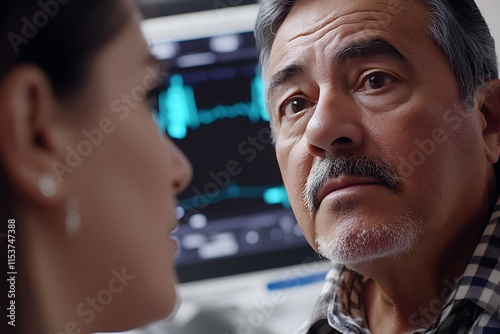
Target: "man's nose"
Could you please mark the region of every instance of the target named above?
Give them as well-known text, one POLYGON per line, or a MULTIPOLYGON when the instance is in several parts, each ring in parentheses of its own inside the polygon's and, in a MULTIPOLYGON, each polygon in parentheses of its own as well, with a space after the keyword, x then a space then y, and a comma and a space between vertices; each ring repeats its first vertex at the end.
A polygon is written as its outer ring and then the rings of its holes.
POLYGON ((363 141, 362 116, 362 112, 354 100, 347 95, 343 96, 331 93, 320 98, 305 130, 308 149, 311 154, 315 156, 322 157, 326 154, 346 154, 351 151, 355 151, 361 147, 363 141))

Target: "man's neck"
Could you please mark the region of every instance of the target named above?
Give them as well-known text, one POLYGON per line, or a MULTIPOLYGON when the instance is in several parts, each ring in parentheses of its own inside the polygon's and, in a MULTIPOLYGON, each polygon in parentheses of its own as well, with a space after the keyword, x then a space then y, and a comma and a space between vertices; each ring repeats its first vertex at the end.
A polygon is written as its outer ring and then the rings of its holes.
POLYGON ((410 333, 415 329, 428 327, 439 314, 444 303, 453 289, 454 283, 463 273, 471 256, 477 245, 490 216, 492 207, 489 203, 485 203, 486 207, 463 227, 445 239, 442 235, 424 237, 412 253, 398 258, 381 259, 354 269, 369 278, 364 284, 362 294, 364 308, 369 328, 373 334, 384 333, 410 333))
POLYGON ((409 333, 415 329, 428 327, 439 314, 443 305, 453 288, 455 282, 454 278, 432 279, 430 274, 426 272, 414 272, 409 280, 405 275, 399 275, 399 278, 385 280, 377 277, 368 279, 363 286, 362 296, 365 313, 368 326, 373 334, 382 333, 409 333))

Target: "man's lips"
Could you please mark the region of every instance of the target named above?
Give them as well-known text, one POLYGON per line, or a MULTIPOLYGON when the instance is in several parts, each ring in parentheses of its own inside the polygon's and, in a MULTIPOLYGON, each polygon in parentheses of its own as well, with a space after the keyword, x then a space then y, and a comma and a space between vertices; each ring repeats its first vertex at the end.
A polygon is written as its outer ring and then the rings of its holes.
POLYGON ((318 194, 317 198, 317 202, 318 206, 324 199, 326 197, 330 194, 353 186, 360 186, 378 184, 382 184, 374 178, 347 176, 344 175, 337 178, 327 181, 321 188, 318 194))

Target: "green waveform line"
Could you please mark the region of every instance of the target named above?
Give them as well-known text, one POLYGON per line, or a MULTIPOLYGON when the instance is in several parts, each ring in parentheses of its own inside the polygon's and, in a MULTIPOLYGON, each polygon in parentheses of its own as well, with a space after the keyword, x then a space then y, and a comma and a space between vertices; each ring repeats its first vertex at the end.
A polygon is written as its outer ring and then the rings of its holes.
POLYGON ((202 194, 180 200, 180 205, 189 208, 193 208, 210 205, 230 199, 253 198, 262 198, 265 203, 270 205, 279 204, 286 208, 290 208, 290 203, 285 189, 283 185, 275 187, 263 186, 256 186, 242 187, 232 183, 226 188, 222 189, 218 189, 209 193, 202 194))
POLYGON ((162 131, 167 131, 171 138, 182 139, 186 137, 188 128, 195 129, 199 128, 202 124, 207 125, 221 119, 231 119, 240 116, 248 117, 251 122, 255 123, 260 120, 269 121, 266 111, 264 96, 264 86, 262 81, 257 74, 252 80, 251 85, 251 101, 247 102, 241 102, 231 105, 218 105, 210 109, 198 109, 192 87, 185 85, 181 75, 175 74, 170 79, 170 84, 168 89, 160 93, 159 98, 159 113, 155 116, 157 124, 162 131))

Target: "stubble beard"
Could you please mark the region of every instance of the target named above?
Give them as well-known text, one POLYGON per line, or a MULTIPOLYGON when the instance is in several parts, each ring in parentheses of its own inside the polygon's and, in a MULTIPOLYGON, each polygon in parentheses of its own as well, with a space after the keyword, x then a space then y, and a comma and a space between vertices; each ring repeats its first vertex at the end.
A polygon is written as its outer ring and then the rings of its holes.
POLYGON ((411 252, 418 239, 422 232, 423 223, 418 214, 410 211, 396 218, 392 224, 386 224, 378 222, 373 222, 372 226, 361 228, 359 222, 344 220, 328 231, 327 234, 321 236, 317 233, 316 242, 318 246, 318 253, 322 256, 334 262, 350 267, 357 267, 362 264, 368 264, 377 259, 401 256, 411 252))

